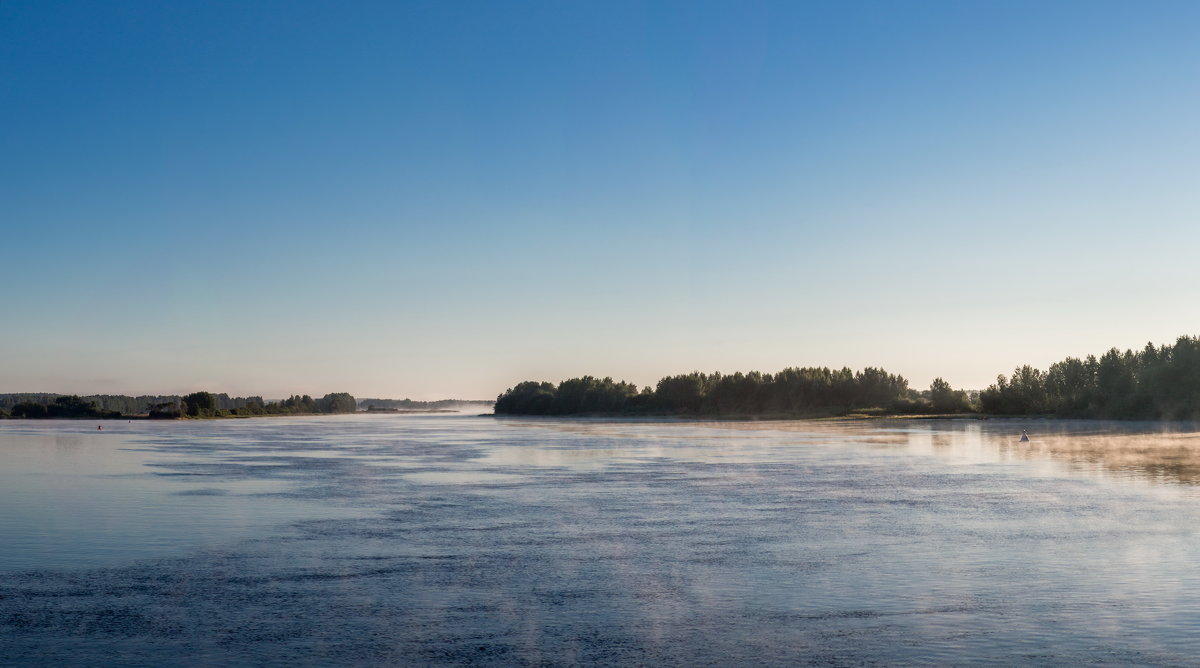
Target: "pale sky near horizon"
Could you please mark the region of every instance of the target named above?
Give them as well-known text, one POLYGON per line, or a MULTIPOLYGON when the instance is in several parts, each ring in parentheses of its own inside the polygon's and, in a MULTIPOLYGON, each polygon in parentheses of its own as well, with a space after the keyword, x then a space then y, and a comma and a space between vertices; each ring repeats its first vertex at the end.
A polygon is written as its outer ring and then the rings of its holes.
POLYGON ((587 374, 652 384, 663 375, 692 371, 776 371, 788 366, 882 366, 923 389, 935 375, 974 390, 1019 366, 1199 334, 1200 144, 1200 2, 60 2, 5 0, 0 10, 0 391, 174 393, 198 390, 270 396, 348 391, 362 397, 489 398, 524 379, 552 380, 587 374))

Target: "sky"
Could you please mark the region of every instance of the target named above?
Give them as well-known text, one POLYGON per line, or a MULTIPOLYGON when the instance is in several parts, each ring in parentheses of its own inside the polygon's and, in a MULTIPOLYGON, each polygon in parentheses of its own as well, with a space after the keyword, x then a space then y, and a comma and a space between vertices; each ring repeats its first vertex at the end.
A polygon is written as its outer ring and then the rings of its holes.
POLYGON ((347 391, 361 397, 490 398, 524 379, 556 381, 589 373, 651 386, 664 375, 701 371, 776 371, 789 366, 880 366, 922 388, 939 375, 958 388, 981 389, 1014 368, 1200 334, 1200 2, 882 2, 303 2, 3 0, 0 17, 0 392, 179 393, 200 390, 272 397, 347 391))

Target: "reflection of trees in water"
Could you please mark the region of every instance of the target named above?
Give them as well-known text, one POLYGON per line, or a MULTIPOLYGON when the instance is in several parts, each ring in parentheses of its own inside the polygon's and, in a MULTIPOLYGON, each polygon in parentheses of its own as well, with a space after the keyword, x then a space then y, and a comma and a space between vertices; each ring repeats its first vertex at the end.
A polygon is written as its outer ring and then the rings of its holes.
POLYGON ((1054 435, 1036 438, 1028 443, 997 441, 1001 453, 1027 459, 1050 459, 1064 461, 1070 464, 1098 466, 1114 474, 1144 478, 1156 481, 1200 484, 1200 434, 1161 433, 1157 434, 1130 435, 1126 434, 1075 436, 1054 435))
MULTIPOLYGON (((929 424, 934 450, 958 443, 960 439, 975 440, 980 448, 994 450, 1001 459, 1044 460, 1063 462, 1076 471, 1102 470, 1118 476, 1133 477, 1159 482, 1200 484, 1200 425, 1188 422, 1159 422, 1053 421, 990 420, 971 423, 953 423, 929 424), (1031 441, 1025 442, 1019 440, 1022 429, 1029 429, 1031 441)), ((928 441, 930 436, 928 431, 924 437, 928 441)))
POLYGON ((1158 482, 1200 485, 1200 425, 1189 423, 1027 420, 1012 419, 972 420, 873 420, 845 419, 815 420, 707 421, 604 418, 587 420, 552 418, 535 418, 509 422, 514 425, 530 426, 577 435, 585 435, 630 442, 660 439, 668 435, 709 448, 714 441, 729 440, 728 432, 738 432, 764 450, 807 442, 841 442, 860 445, 907 447, 915 451, 946 455, 958 454, 989 459, 1063 462, 1076 472, 1104 471, 1117 476, 1132 477, 1158 482), (1019 442, 1022 429, 1029 429, 1031 441, 1019 442))
POLYGON ((1167 419, 1188 420, 1200 417, 1200 337, 1182 336, 1172 345, 1155 346, 1149 343, 1141 351, 1111 349, 1099 357, 1069 358, 1053 364, 1045 371, 1027 365, 1016 368, 1010 378, 1000 374, 995 383, 980 393, 980 408, 984 413, 1010 415, 1053 414, 1058 416, 1130 419, 1167 419))

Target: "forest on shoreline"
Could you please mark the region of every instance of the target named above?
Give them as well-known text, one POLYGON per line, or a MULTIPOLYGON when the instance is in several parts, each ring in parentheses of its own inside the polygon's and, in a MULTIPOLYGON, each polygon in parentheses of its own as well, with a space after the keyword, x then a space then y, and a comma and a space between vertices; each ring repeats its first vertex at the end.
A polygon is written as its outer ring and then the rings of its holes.
POLYGON ((979 410, 984 413, 1002 415, 1050 415, 1073 418, 1138 419, 1153 420, 1200 420, 1200 337, 1180 336, 1175 343, 1156 346, 1149 342, 1139 351, 1111 349, 1098 358, 1092 354, 1082 359, 1070 357, 1051 365, 1044 371, 1027 365, 1016 368, 1011 377, 999 376, 997 382, 980 393, 979 410))
POLYGON ((589 376, 564 380, 556 386, 547 382, 525 381, 497 397, 495 413, 499 415, 612 415, 766 417, 832 417, 856 412, 869 415, 948 413, 969 413, 973 409, 966 391, 952 389, 943 379, 937 379, 928 392, 913 392, 903 377, 872 366, 856 372, 846 368, 787 368, 775 374, 757 372, 725 374, 696 372, 662 378, 655 386, 640 389, 634 384, 589 376))
POLYGON ((315 399, 308 395, 295 395, 279 401, 264 401, 260 396, 238 397, 201 391, 185 395, 143 395, 135 397, 123 395, 92 395, 88 396, 27 393, 0 394, 0 418, 50 419, 61 418, 111 419, 136 417, 152 419, 225 418, 263 416, 334 414, 357 412, 357 400, 349 393, 331 393, 315 399))
POLYGON ((1066 358, 1043 371, 1028 365, 1016 368, 1011 376, 999 375, 996 382, 978 393, 955 389, 938 377, 926 391, 911 389, 903 377, 872 366, 860 371, 822 367, 789 368, 774 374, 757 372, 727 374, 695 372, 662 378, 655 386, 640 388, 627 382, 589 376, 565 380, 558 384, 527 380, 500 394, 494 407, 497 415, 697 416, 726 417, 827 417, 857 414, 880 416, 903 415, 1050 416, 1080 418, 1164 420, 1200 420, 1200 337, 1180 336, 1174 344, 1148 345, 1139 351, 1111 349, 1099 357, 1066 358))
MULTIPOLYGON (((1174 344, 1147 345, 1139 351, 1111 349, 1100 356, 1069 357, 1042 370, 1025 364, 978 393, 955 389, 939 377, 925 390, 912 389, 904 377, 871 366, 859 371, 821 367, 788 368, 776 373, 691 373, 664 377, 653 387, 640 388, 631 383, 587 376, 559 382, 523 381, 498 396, 493 407, 496 415, 595 416, 670 416, 770 418, 918 415, 1030 416, 1156 420, 1200 420, 1200 337, 1180 336, 1174 344)), ((203 391, 185 395, 62 395, 46 393, 0 393, 0 418, 127 418, 168 419, 337 414, 354 413, 361 409, 388 412, 460 408, 477 402, 459 400, 425 401, 374 399, 357 400, 348 393, 331 393, 319 398, 299 394, 279 401, 264 401, 261 396, 237 397, 203 391)))
POLYGON ((491 401, 453 399, 426 401, 406 399, 356 398, 348 393, 332 393, 316 398, 306 395, 294 395, 278 401, 265 401, 261 396, 231 397, 227 394, 202 391, 184 395, 65 395, 50 393, 0 393, 0 418, 44 419, 63 418, 109 419, 125 418, 150 419, 225 418, 265 416, 343 414, 359 412, 388 413, 458 412, 492 405, 491 401))

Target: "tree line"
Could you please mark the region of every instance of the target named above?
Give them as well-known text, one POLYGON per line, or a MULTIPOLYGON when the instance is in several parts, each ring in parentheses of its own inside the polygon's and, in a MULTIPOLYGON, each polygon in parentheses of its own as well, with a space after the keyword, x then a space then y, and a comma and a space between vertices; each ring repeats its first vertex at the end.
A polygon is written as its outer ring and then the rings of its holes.
MULTIPOLYGON (((144 395, 136 396, 100 394, 78 397, 85 402, 95 404, 98 410, 109 413, 114 412, 124 415, 146 414, 153 405, 170 401, 178 401, 181 397, 173 395, 144 395)), ((58 398, 65 396, 79 396, 53 393, 0 393, 0 412, 11 412, 19 404, 48 406, 55 403, 58 398)), ((226 400, 230 398, 222 394, 226 400)))
POLYGON ((1123 419, 1163 419, 1186 420, 1200 419, 1200 338, 1182 335, 1175 343, 1157 347, 1149 342, 1141 351, 1111 349, 1098 358, 1092 355, 1082 359, 1070 357, 1049 366, 1045 371, 1027 365, 1016 368, 1010 378, 1000 374, 995 383, 980 393, 980 408, 984 413, 1014 415, 1046 414, 1064 417, 1123 419))
POLYGON ((238 397, 201 391, 184 396, 172 395, 151 396, 95 395, 87 396, 34 393, 0 394, 0 418, 117 418, 131 416, 146 416, 156 419, 170 419, 186 417, 227 417, 306 414, 354 413, 358 408, 354 397, 347 393, 331 393, 316 399, 308 395, 295 395, 280 401, 266 402, 260 396, 238 397))
POLYGON ((695 372, 662 378, 654 387, 639 388, 631 383, 587 376, 565 380, 556 386, 548 382, 526 381, 506 391, 497 398, 494 411, 498 414, 553 415, 604 414, 767 416, 771 415, 788 416, 838 415, 854 411, 885 413, 965 412, 971 410, 966 391, 952 389, 943 379, 936 379, 928 392, 912 391, 903 377, 872 366, 856 372, 848 368, 807 367, 789 368, 774 374, 757 372, 728 374, 695 372))
POLYGON ((113 418, 122 416, 119 412, 103 410, 93 401, 86 400, 76 395, 57 396, 51 401, 44 403, 27 400, 15 404, 9 409, 0 409, 0 417, 29 418, 35 419, 46 418, 113 418))
MULTIPOLYGON (((223 417, 310 414, 354 413, 357 409, 357 403, 354 397, 347 393, 329 393, 318 399, 306 395, 294 395, 278 402, 263 402, 261 397, 252 397, 242 402, 240 406, 224 409, 219 406, 217 396, 203 390, 188 395, 182 398, 178 410, 182 415, 161 415, 161 417, 223 417)), ((150 417, 159 417, 153 409, 150 417)), ((161 406, 158 410, 167 410, 167 406, 161 406)))
MULTIPOLYGON (((859 371, 821 367, 788 368, 774 374, 757 372, 728 374, 695 372, 662 378, 654 387, 639 388, 627 382, 589 376, 565 380, 558 384, 526 380, 501 394, 494 403, 496 414, 553 415, 656 415, 799 416, 838 415, 853 412, 884 414, 953 413, 980 412, 993 415, 1051 415, 1063 417, 1129 419, 1200 419, 1200 337, 1182 336, 1173 344, 1147 345, 1139 351, 1111 349, 1099 357, 1067 358, 1042 370, 1027 365, 1016 368, 1011 376, 999 375, 996 382, 975 396, 936 378, 927 391, 914 391, 903 377, 872 366, 859 371)), ((318 399, 299 394, 280 401, 266 402, 260 397, 235 397, 198 391, 185 396, 64 395, 33 393, 0 394, 0 417, 44 418, 65 417, 95 418, 143 415, 160 418, 343 413, 356 412, 358 402, 348 393, 332 393, 318 399)), ((428 404, 406 400, 363 400, 372 404, 428 404)))
POLYGON ((856 373, 847 368, 789 368, 772 375, 758 372, 728 374, 696 372, 662 378, 654 388, 588 376, 566 380, 556 385, 547 382, 525 381, 499 395, 495 405, 496 414, 555 415, 587 414, 769 416, 839 415, 854 412, 885 414, 945 414, 977 412, 989 415, 1042 415, 1075 418, 1170 420, 1200 420, 1200 337, 1182 336, 1173 344, 1148 344, 1140 351, 1111 349, 1099 357, 1067 358, 1041 370, 1025 364, 977 394, 955 389, 938 377, 925 392, 910 389, 905 378, 871 366, 856 373))

